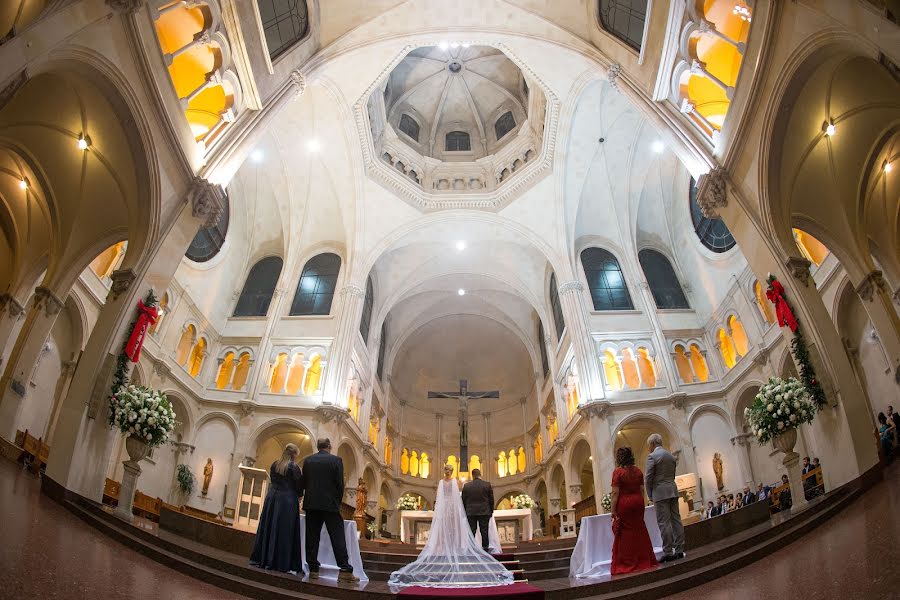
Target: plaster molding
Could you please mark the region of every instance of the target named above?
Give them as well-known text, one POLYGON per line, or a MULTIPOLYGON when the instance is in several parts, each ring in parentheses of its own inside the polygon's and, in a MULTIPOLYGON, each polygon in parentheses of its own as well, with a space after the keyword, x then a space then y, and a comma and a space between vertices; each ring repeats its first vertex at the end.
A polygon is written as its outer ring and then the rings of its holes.
POLYGON ((333 420, 339 424, 350 418, 350 414, 347 409, 334 405, 323 404, 316 407, 316 413, 321 423, 327 423, 333 420))
POLYGON ((241 418, 245 418, 252 417, 255 413, 257 406, 255 402, 251 400, 246 399, 244 400, 240 400, 238 404, 241 418))
POLYGON ((575 496, 575 495, 579 496, 581 495, 582 487, 581 485, 570 485, 569 487, 569 491, 571 495, 575 496))
POLYGON ((579 406, 578 410, 584 414, 589 418, 597 418, 605 420, 611 415, 611 404, 607 401, 595 401, 579 406))
POLYGON ((863 278, 863 280, 856 287, 856 292, 862 300, 869 302, 873 301, 877 290, 878 292, 887 293, 887 285, 880 270, 873 270, 863 278))
POLYGON ((220 185, 212 183, 202 177, 195 177, 191 183, 188 193, 188 198, 192 206, 192 216, 203 221, 203 227, 211 227, 215 225, 225 208, 225 191, 220 185))
POLYGON ((171 372, 171 368, 164 360, 160 359, 153 359, 153 367, 154 373, 158 376, 164 381, 169 376, 171 372))
POLYGON ((144 4, 144 0, 106 0, 106 5, 110 7, 115 13, 125 16, 135 13, 142 8, 144 4))
POLYGON ((294 98, 298 98, 304 94, 307 88, 307 83, 304 75, 298 68, 290 72, 290 83, 295 87, 294 98))
POLYGON ((365 296, 365 290, 359 286, 352 284, 348 284, 343 287, 341 291, 342 295, 348 295, 354 297, 361 298, 365 296))
POLYGON ((619 91, 618 81, 620 77, 622 72, 621 65, 618 63, 612 63, 607 69, 607 80, 611 87, 617 91, 619 91))
POLYGON ((580 281, 574 280, 565 283, 559 286, 558 290, 560 294, 566 294, 577 291, 579 292, 585 290, 583 285, 580 281))
POLYGON ((703 214, 708 218, 719 218, 717 209, 728 205, 727 194, 727 172, 723 167, 719 166, 714 168, 706 174, 701 177, 698 183, 697 196, 697 201, 703 214))
POLYGON ((686 393, 681 392, 670 395, 668 399, 672 407, 679 410, 684 410, 687 397, 686 393))

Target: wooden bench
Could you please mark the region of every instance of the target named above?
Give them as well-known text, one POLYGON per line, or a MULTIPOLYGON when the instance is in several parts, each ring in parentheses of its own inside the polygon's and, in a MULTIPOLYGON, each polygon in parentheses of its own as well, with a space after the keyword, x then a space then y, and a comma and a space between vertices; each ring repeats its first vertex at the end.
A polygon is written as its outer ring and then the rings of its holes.
MULTIPOLYGON (((163 502, 159 497, 154 498, 137 490, 134 497, 132 510, 132 514, 142 517, 158 523, 163 502)), ((102 499, 103 504, 116 507, 118 505, 121 489, 121 483, 106 477, 102 499)))
POLYGON ((40 473, 46 466, 49 456, 50 447, 40 439, 33 436, 26 429, 25 431, 17 430, 15 438, 15 444, 24 450, 20 459, 32 473, 40 473))
POLYGON ((220 518, 218 514, 213 513, 206 511, 187 505, 183 505, 183 506, 176 508, 177 511, 190 516, 212 522, 217 523, 223 523, 223 519, 220 518))
POLYGON ((576 523, 579 524, 584 517, 593 516, 597 514, 597 510, 595 496, 592 495, 576 503, 573 507, 576 512, 576 523))

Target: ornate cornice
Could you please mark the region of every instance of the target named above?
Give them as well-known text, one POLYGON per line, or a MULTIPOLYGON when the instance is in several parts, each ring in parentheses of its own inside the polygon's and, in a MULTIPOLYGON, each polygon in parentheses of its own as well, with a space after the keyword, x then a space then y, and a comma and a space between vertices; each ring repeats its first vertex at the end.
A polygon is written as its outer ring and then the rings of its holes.
POLYGON ((680 392, 682 393, 676 393, 669 396, 669 400, 672 407, 679 410, 684 410, 685 406, 685 402, 687 397, 686 393, 680 392))
POLYGON ((810 261, 804 258, 796 257, 790 257, 785 261, 785 265, 792 276, 806 287, 809 285, 810 274, 809 270, 811 263, 810 261))
POLYGON ((115 12, 122 15, 128 15, 137 12, 144 4, 144 0, 106 0, 106 4, 115 12))
POLYGON ((352 284, 348 284, 343 287, 341 291, 342 295, 348 295, 352 297, 356 297, 361 298, 365 296, 365 291, 362 287, 352 284))
POLYGON ((302 72, 298 69, 297 69, 290 72, 290 83, 296 88, 295 93, 295 99, 301 96, 305 93, 307 86, 307 82, 302 72))
POLYGON ((322 423, 327 423, 334 420, 338 423, 342 423, 351 416, 347 409, 334 405, 327 405, 323 404, 316 407, 316 413, 322 423))
POLYGON ((33 307, 37 310, 43 309, 47 317, 53 316, 59 313, 64 306, 64 302, 55 295, 52 291, 47 288, 42 286, 35 287, 33 302, 33 307))
POLYGON ((171 372, 171 368, 164 359, 153 359, 153 369, 155 374, 164 380, 169 376, 171 372))
POLYGON ((876 290, 886 293, 887 289, 886 283, 880 270, 872 270, 856 287, 856 291, 861 299, 868 302, 872 302, 874 298, 876 290))
POLYGON ((577 409, 589 418, 595 418, 606 419, 611 414, 611 404, 607 401, 595 401, 582 405, 577 409))
POLYGON ((242 418, 252 417, 255 413, 258 404, 249 399, 245 399, 238 402, 240 414, 242 418))
POLYGON ((192 216, 203 221, 203 227, 211 227, 215 225, 225 208, 225 191, 220 185, 212 183, 202 177, 194 177, 188 192, 188 198, 192 206, 192 216))
POLYGON ((708 218, 718 218, 718 208, 727 206, 728 202, 727 197, 727 173, 723 167, 719 166, 714 168, 709 172, 701 177, 698 183, 697 200, 703 214, 708 218))

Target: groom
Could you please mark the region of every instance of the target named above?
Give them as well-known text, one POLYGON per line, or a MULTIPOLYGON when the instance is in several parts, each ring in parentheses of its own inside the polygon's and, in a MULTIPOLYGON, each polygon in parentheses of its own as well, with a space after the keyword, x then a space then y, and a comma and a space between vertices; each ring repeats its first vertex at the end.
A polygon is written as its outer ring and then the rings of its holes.
POLYGON ((340 513, 340 507, 344 492, 343 469, 342 458, 331 455, 331 443, 327 437, 317 441, 318 452, 306 458, 303 465, 305 491, 303 501, 305 513, 306 559, 310 569, 309 579, 318 579, 320 565, 318 557, 320 539, 323 523, 327 530, 339 570, 339 582, 355 583, 360 579, 353 574, 353 568, 349 562, 344 531, 344 522, 340 513))
POLYGON ((481 479, 481 473, 479 469, 473 469, 471 473, 473 479, 465 484, 462 491, 462 500, 471 530, 474 537, 477 528, 481 530, 482 546, 484 551, 489 553, 489 523, 493 512, 494 502, 493 490, 491 484, 481 479))

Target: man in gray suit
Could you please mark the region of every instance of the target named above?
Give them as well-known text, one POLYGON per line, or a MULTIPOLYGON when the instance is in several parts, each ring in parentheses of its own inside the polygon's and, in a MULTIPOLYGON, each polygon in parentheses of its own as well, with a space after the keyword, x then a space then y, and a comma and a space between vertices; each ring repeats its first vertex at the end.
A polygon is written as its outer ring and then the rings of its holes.
POLYGON ((657 522, 659 527, 664 547, 663 562, 684 558, 684 532, 678 505, 678 492, 675 480, 676 466, 677 462, 674 456, 662 447, 662 437, 654 432, 647 440, 650 452, 647 459, 645 474, 645 486, 649 498, 655 505, 657 522))

